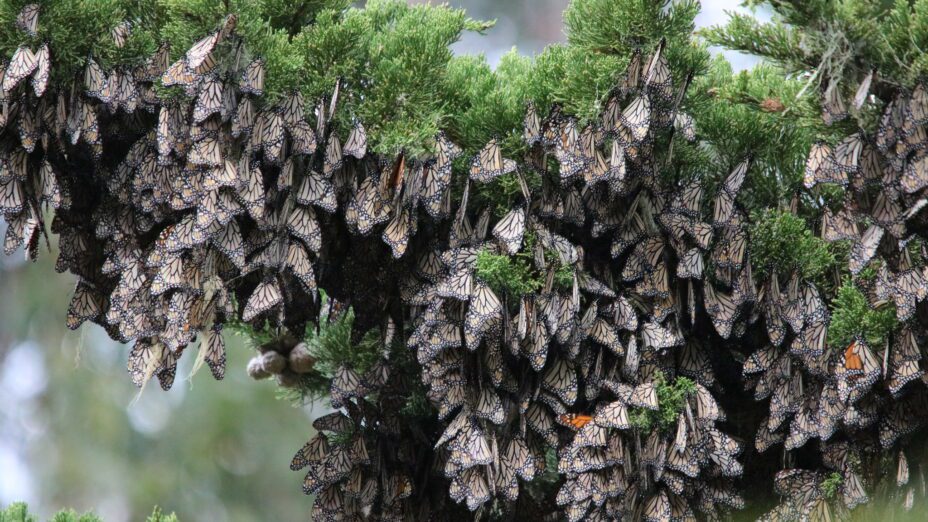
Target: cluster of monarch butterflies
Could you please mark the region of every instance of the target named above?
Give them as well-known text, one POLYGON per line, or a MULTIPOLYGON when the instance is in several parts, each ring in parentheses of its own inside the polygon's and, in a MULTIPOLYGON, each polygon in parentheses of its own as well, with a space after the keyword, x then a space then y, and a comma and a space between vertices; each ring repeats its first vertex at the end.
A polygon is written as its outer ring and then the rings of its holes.
MULTIPOLYGON (((649 58, 636 53, 621 84, 614 89, 599 120, 584 126, 555 106, 544 116, 528 105, 522 136, 528 151, 523 162, 503 157, 498 140, 491 140, 470 162, 461 204, 451 217, 446 240, 424 242, 400 290, 410 312, 408 347, 415 349, 430 401, 437 406, 439 419, 450 421, 436 444, 451 498, 475 512, 494 500, 517 504, 526 484, 547 471, 562 475, 555 501, 568 520, 685 520, 700 515, 713 518, 744 505, 731 480, 742 475, 741 444, 716 426, 726 418, 710 390, 716 381, 701 347, 685 342, 683 331, 694 322, 696 282, 703 278, 703 252, 711 250, 713 233, 738 234, 734 200, 749 165, 740 163, 716 197, 717 213, 713 222, 703 221, 701 187, 693 183, 677 189, 659 186, 651 150, 659 136, 695 140, 693 121, 679 109, 689 79, 674 86, 661 44, 649 58), (500 293, 481 278, 476 262, 482 253, 529 257, 545 284, 536 292, 515 297, 500 293), (636 430, 630 418, 647 410, 659 411, 658 387, 685 374, 697 381, 677 413, 672 427, 636 430), (523 196, 496 219, 488 208, 469 214, 466 201, 471 190, 507 174, 516 177, 523 196), (672 266, 687 275, 689 293, 681 296, 671 283, 672 266), (529 171, 542 179, 533 195, 525 179, 529 171), (556 282, 556 271, 567 267, 572 275, 571 283, 556 282), (557 470, 547 470, 546 452, 555 451, 557 470)), ((742 250, 725 252, 735 307, 753 298, 742 250)), ((720 331, 731 332, 735 313, 724 309, 725 299, 711 290, 705 297, 706 307, 720 331)))
MULTIPOLYGON (((307 470, 303 490, 313 495, 316 520, 402 520, 522 505, 527 485, 546 473, 559 476, 553 505, 570 520, 713 520, 745 505, 733 481, 746 473, 743 453, 783 444, 787 466, 795 464, 791 451, 820 438, 821 470, 788 469, 777 475, 776 491, 786 499, 770 519, 823 518, 866 501, 858 463, 882 449, 899 449, 897 484, 909 484, 909 464, 900 448, 928 412, 923 381, 920 315, 928 284, 906 248, 920 221, 928 184, 928 93, 923 86, 890 102, 877 137, 856 134, 834 146, 818 142, 810 154, 805 184, 838 183, 850 187, 844 208, 824 210, 821 232, 827 240, 851 240, 851 273, 878 264, 876 279, 861 281, 874 305, 892 300, 903 324, 886 347, 873 347, 862 338, 838 352, 827 345, 827 296, 795 274, 774 274, 757 284, 747 248, 749 217, 736 201, 752 166, 751 158, 737 160, 714 186, 702 178, 667 182, 657 158, 677 140, 696 141, 694 120, 681 109, 691 78, 673 82, 662 41, 649 56, 636 52, 596 121, 582 122, 553 105, 544 115, 529 103, 522 132, 525 157, 508 158, 497 138, 468 158, 445 132, 435 136, 432 154, 415 157, 368 154, 366 130, 359 120, 342 129, 335 123, 339 97, 359 96, 336 83, 330 96, 316 103, 311 125, 302 94, 296 91, 274 104, 264 102, 264 63, 249 53, 232 16, 172 62, 167 44, 138 67, 105 70, 91 55, 74 85, 48 85, 55 54, 47 47, 20 46, 0 70, 0 211, 7 223, 4 250, 8 255, 22 246, 32 260, 47 239, 45 208, 55 211, 48 230, 59 235, 57 268, 79 278, 66 319, 71 329, 91 320, 121 342, 135 341, 128 360, 131 377, 140 386, 156 376, 164 389, 172 386, 179 357, 192 342, 217 380, 225 374, 224 323, 236 320, 299 332, 319 315, 318 287, 354 306, 362 322, 383 327, 385 347, 396 337, 413 355, 435 417, 416 427, 401 423, 402 397, 411 387, 388 353, 365 372, 341 365, 332 377, 330 398, 337 411, 314 422, 319 433, 296 454, 290 467, 307 470), (756 444, 729 435, 722 403, 733 390, 715 370, 744 344, 749 346, 740 380, 759 402, 769 400, 769 414, 747 434, 756 444), (485 253, 529 259, 542 284, 536 291, 515 297, 481 279, 476 260, 485 253), (502 213, 469 197, 503 176, 517 181, 522 194, 502 213), (658 391, 684 376, 695 383, 673 410, 674 421, 643 427, 632 420, 667 415, 658 391), (822 493, 824 476, 841 473, 841 503, 822 493), (177 86, 186 96, 159 99, 154 86, 177 86)), ((17 17, 17 29, 35 36, 42 10, 32 3, 17 17)), ((837 87, 826 90, 826 121, 838 121, 845 113, 837 87)), ((132 24, 123 21, 111 30, 117 47, 132 37, 132 24)))
MULTIPOLYGON (((909 483, 909 465, 903 449, 909 445, 912 433, 923 426, 928 409, 926 363, 923 353, 925 310, 920 304, 928 294, 922 210, 928 202, 928 136, 924 127, 928 120, 928 91, 923 83, 908 91, 899 89, 885 105, 875 134, 860 130, 836 143, 816 142, 810 149, 804 173, 804 186, 814 194, 818 185, 842 186, 845 198, 836 206, 824 205, 819 226, 823 240, 849 243, 848 271, 873 310, 894 306, 898 325, 881 346, 872 346, 860 335, 844 348, 827 343, 829 316, 823 297, 811 282, 801 281, 799 275, 791 273, 784 289, 775 273, 763 285, 761 308, 769 342, 749 356, 742 367, 747 387, 758 401, 769 400, 769 415, 757 426, 755 446, 760 453, 782 442, 786 450, 799 449, 815 438, 825 467, 820 470, 789 469, 778 474, 776 488, 787 500, 767 516, 771 520, 847 518, 847 511, 869 500, 859 472, 887 453, 897 452, 896 486, 903 488, 902 506, 911 510, 918 490, 924 498, 924 478, 921 487, 909 483), (822 492, 823 472, 840 474, 839 501, 829 501, 822 492)), ((883 102, 871 94, 877 71, 869 71, 846 103, 839 80, 827 82, 822 101, 823 121, 829 126, 867 110, 880 109, 883 102)))

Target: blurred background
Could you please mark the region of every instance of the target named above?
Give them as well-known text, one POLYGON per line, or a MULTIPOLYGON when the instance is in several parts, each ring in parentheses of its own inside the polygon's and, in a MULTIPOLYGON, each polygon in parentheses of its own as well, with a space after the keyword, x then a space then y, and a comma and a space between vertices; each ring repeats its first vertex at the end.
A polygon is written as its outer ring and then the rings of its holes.
MULTIPOLYGON (((127 347, 109 340, 101 328, 87 324, 75 333, 64 328, 66 312, 75 281, 72 275, 56 274, 53 268, 56 253, 43 253, 36 264, 24 262, 21 251, 10 257, 0 257, 0 506, 22 499, 43 520, 62 507, 94 511, 108 522, 143 521, 155 505, 177 513, 181 521, 305 520, 309 518, 310 498, 301 494, 302 474, 289 471, 288 463, 296 450, 312 436, 310 405, 296 415, 290 402, 277 399, 274 381, 253 382, 245 375, 244 366, 253 353, 238 339, 227 336, 228 367, 225 380, 218 383, 204 370, 188 381, 192 357, 183 358, 173 390, 164 393, 153 381, 141 394, 132 384, 126 371, 127 347)), ((465 8, 473 19, 497 19, 497 25, 484 36, 467 35, 453 47, 456 53, 483 53, 492 65, 515 45, 522 54, 534 55, 551 43, 564 41, 561 15, 569 0, 453 0, 452 6, 465 8)), ((726 9, 740 10, 729 0, 703 0, 703 10, 697 21, 699 27, 724 23, 726 9)), ((735 53, 726 53, 736 70, 751 67, 757 59, 735 53)))

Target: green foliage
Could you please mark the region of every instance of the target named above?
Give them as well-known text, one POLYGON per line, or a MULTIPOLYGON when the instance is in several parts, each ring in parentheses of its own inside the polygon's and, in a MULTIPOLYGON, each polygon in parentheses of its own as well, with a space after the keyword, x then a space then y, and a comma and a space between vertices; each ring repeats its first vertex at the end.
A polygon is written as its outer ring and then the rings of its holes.
POLYGON ((832 304, 832 315, 828 330, 828 344, 836 348, 846 348, 857 336, 862 336, 870 346, 881 346, 898 324, 895 308, 891 303, 876 309, 871 309, 865 296, 857 286, 848 278, 838 290, 837 294, 832 304))
POLYGON ((829 499, 835 498, 843 482, 843 478, 839 472, 833 472, 821 482, 820 486, 824 496, 829 499))
POLYGON ((911 86, 928 72, 928 57, 924 51, 928 43, 928 5, 925 1, 857 0, 834 2, 828 0, 796 1, 777 1, 749 0, 750 5, 765 5, 773 10, 774 16, 770 22, 760 22, 747 15, 732 15, 728 23, 701 32, 710 43, 764 57, 780 65, 791 75, 805 75, 802 80, 805 88, 814 93, 820 92, 833 80, 838 80, 841 91, 846 95, 852 94, 860 81, 873 67, 879 70, 880 82, 895 86, 911 86))
POLYGON ((359 16, 369 17, 374 32, 370 37, 369 62, 366 69, 367 83, 363 98, 357 108, 357 112, 376 138, 371 144, 374 151, 391 154, 404 149, 415 156, 431 151, 425 147, 450 118, 449 102, 455 95, 455 90, 449 90, 448 66, 452 56, 450 45, 460 38, 464 30, 484 30, 488 25, 472 21, 466 17, 463 10, 419 5, 411 7, 394 1, 379 0, 369 2, 359 16))
POLYGON ((772 210, 765 210, 754 214, 750 234, 750 243, 753 261, 759 275, 773 273, 788 274, 797 270, 806 281, 813 281, 821 277, 827 269, 835 264, 835 256, 825 241, 813 235, 803 219, 791 213, 772 210))
POLYGON ((95 60, 107 66, 140 64, 144 56, 148 56, 156 49, 158 40, 157 31, 152 30, 148 21, 158 18, 158 9, 155 0, 59 0, 41 3, 41 12, 36 37, 30 38, 19 29, 14 29, 14 22, 22 7, 31 2, 26 0, 0 1, 0 53, 7 59, 21 43, 27 41, 35 51, 42 42, 47 42, 54 51, 51 61, 51 84, 74 77, 82 71, 88 55, 92 54, 95 60), (111 36, 111 30, 123 20, 144 21, 134 31, 123 48, 117 48, 111 36))
POLYGON ((674 427, 682 410, 685 406, 688 397, 694 394, 696 390, 694 381, 685 377, 677 377, 672 384, 667 382, 663 378, 659 378, 656 382, 659 410, 633 407, 629 411, 629 420, 632 426, 641 431, 647 431, 656 428, 666 431, 674 427))
POLYGON ((512 257, 511 256, 494 254, 484 249, 478 253, 476 264, 476 275, 490 286, 496 293, 505 293, 514 298, 518 298, 525 294, 537 291, 543 283, 533 272, 528 260, 523 256, 512 257))
POLYGON ((102 519, 91 513, 78 514, 77 512, 72 509, 60 511, 53 516, 50 522, 102 522, 102 519))
POLYGON ((305 330, 303 340, 310 354, 315 360, 312 372, 301 374, 297 386, 281 390, 280 397, 290 401, 298 406, 329 394, 331 381, 339 367, 345 366, 362 375, 383 355, 383 344, 379 332, 375 329, 368 330, 357 341, 353 336, 355 314, 352 306, 343 311, 330 313, 330 300, 325 292, 320 289, 321 307, 317 322, 308 324, 305 330))
MULTIPOLYGON (((0 522, 38 522, 38 517, 29 513, 27 504, 20 502, 16 502, 11 504, 5 509, 0 508, 0 522)), ((49 522, 102 522, 102 519, 91 513, 79 514, 72 509, 59 511, 51 518, 49 522)), ((146 520, 146 522, 178 522, 177 516, 173 513, 166 515, 156 506, 153 512, 146 520)))
POLYGON ((705 75, 697 77, 689 91, 684 106, 694 117, 698 134, 703 143, 691 145, 677 139, 674 144, 674 165, 685 179, 704 177, 709 188, 721 182, 735 166, 749 156, 753 158, 747 180, 738 198, 748 209, 771 208, 787 208, 794 194, 802 189, 803 173, 809 147, 823 129, 812 93, 802 93, 803 82, 785 76, 783 70, 773 66, 761 64, 750 70, 733 74, 731 67, 721 56, 711 62, 705 75))
MULTIPOLYGON (((172 57, 178 58, 192 45, 220 25, 228 14, 235 13, 238 17, 236 33, 242 36, 249 52, 265 59, 266 75, 265 90, 268 101, 273 102, 279 97, 301 87, 306 80, 301 74, 305 57, 298 42, 294 37, 312 23, 321 11, 343 11, 350 3, 344 0, 308 0, 293 2, 274 0, 158 0, 160 20, 164 22, 160 28, 161 38, 172 44, 172 57)), ((328 88, 330 92, 334 87, 333 81, 328 88)))
POLYGON ((255 327, 248 323, 243 322, 233 317, 231 320, 224 324, 224 329, 239 337, 243 338, 247 346, 254 349, 272 342, 278 338, 278 332, 277 328, 271 326, 267 320, 259 327, 255 327))
POLYGON ((148 518, 145 522, 178 522, 177 516, 173 513, 168 515, 163 513, 160 508, 156 506, 152 514, 148 518))
MULTIPOLYGON (((569 5, 564 15, 570 47, 564 47, 568 60, 566 70, 569 76, 564 77, 563 88, 568 89, 576 100, 571 100, 578 115, 589 116, 599 107, 590 102, 602 99, 604 94, 613 87, 634 50, 639 48, 649 53, 663 37, 666 41, 665 55, 676 78, 682 78, 689 72, 702 72, 706 67, 709 57, 706 46, 692 42, 694 20, 701 6, 697 0, 574 0, 569 5), (614 68, 613 78, 605 78, 591 73, 604 69, 604 65, 614 68), (582 84, 582 75, 589 75, 586 85, 582 84)), ((562 77, 554 76, 555 80, 560 81, 562 77)))
POLYGON ((326 314, 328 299, 324 292, 320 292, 322 301, 322 310, 317 324, 311 324, 307 326, 304 339, 311 355, 316 359, 315 368, 320 374, 328 378, 333 377, 340 366, 346 366, 360 373, 366 372, 382 355, 382 343, 378 332, 374 330, 367 331, 357 342, 353 342, 352 334, 355 315, 352 306, 345 311, 332 314, 326 314))
POLYGON ((25 503, 17 502, 7 507, 6 509, 0 510, 0 522, 37 522, 37 517, 28 513, 28 508, 25 503))

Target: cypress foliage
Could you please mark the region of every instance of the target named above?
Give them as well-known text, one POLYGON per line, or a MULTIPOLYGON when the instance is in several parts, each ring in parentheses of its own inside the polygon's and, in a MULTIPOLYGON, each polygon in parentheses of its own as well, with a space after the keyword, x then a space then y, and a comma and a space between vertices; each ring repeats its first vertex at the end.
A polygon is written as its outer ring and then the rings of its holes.
POLYGON ((254 378, 276 377, 287 398, 298 402, 326 396, 335 410, 312 423, 318 432, 292 459, 319 520, 464 518, 717 519, 759 497, 751 509, 781 519, 844 517, 875 491, 900 486, 906 507, 923 498, 909 483, 921 446, 913 443, 927 412, 921 344, 924 333, 924 222, 928 97, 922 83, 928 9, 919 2, 772 2, 777 17, 768 25, 740 16, 703 34, 708 42, 765 56, 770 62, 738 75, 692 36, 698 1, 573 0, 564 16, 569 40, 530 59, 510 52, 494 71, 481 57, 453 56, 448 47, 466 31, 484 32, 492 25, 450 8, 371 0, 361 9, 330 1, 98 0, 0 4, 0 54, 7 58, 0 99, 0 210, 8 224, 4 248, 35 258, 50 232, 61 236, 57 269, 78 276, 67 325, 96 322, 121 341, 133 343, 128 367, 135 384, 172 386, 178 359, 190 345, 218 380, 225 372, 223 335, 230 330, 248 336, 259 353, 247 368, 254 378))

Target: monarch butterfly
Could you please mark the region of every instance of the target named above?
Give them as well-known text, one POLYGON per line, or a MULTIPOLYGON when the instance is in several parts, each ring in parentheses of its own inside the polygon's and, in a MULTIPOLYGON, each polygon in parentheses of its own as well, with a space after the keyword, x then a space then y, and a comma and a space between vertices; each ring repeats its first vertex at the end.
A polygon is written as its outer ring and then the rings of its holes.
POLYGON ((633 391, 627 400, 628 404, 636 407, 657 410, 659 406, 658 401, 658 397, 656 385, 653 381, 647 381, 634 387, 633 391))
POLYGON ((746 177, 746 175, 751 163, 751 158, 747 158, 737 165, 735 168, 724 181, 715 199, 714 217, 714 224, 719 225, 731 225, 734 212, 735 199, 746 177))
POLYGON ((549 342, 550 338, 542 321, 533 321, 527 334, 526 339, 522 342, 521 350, 528 359, 531 366, 534 371, 538 372, 542 370, 547 360, 549 342))
POLYGON ((619 119, 622 124, 631 134, 631 138, 637 143, 642 142, 647 136, 650 127, 651 119, 651 103, 649 99, 646 95, 639 95, 624 109, 619 119))
POLYGON ((475 350, 486 333, 494 329, 494 325, 501 317, 502 305, 495 293, 484 283, 478 281, 473 284, 473 291, 465 318, 464 329, 466 346, 471 350, 475 350))
POLYGON ((330 396, 334 407, 338 408, 349 399, 363 395, 363 390, 360 379, 356 372, 346 366, 343 365, 337 368, 330 384, 330 396))
POLYGON ((663 349, 681 345, 683 340, 679 333, 674 332, 668 328, 663 326, 656 322, 652 321, 642 325, 641 334, 642 340, 645 345, 658 349, 663 349))
POLYGON ((314 171, 310 171, 304 178, 299 190, 296 195, 297 202, 303 205, 315 205, 330 213, 334 212, 337 208, 337 201, 335 196, 334 190, 330 182, 314 171))
POLYGON ((130 352, 127 365, 132 381, 136 386, 141 387, 151 378, 161 365, 164 349, 164 345, 156 341, 137 341, 130 352))
POLYGON ((838 143, 834 150, 831 160, 832 169, 839 175, 828 180, 842 184, 847 184, 847 174, 856 174, 859 170, 860 157, 864 143, 860 133, 855 133, 838 143))
POLYGON ((38 18, 41 8, 40 4, 27 4, 21 9, 16 18, 16 27, 27 33, 31 38, 37 36, 37 28, 38 18))
POLYGON ((253 102, 248 98, 244 98, 239 101, 235 114, 232 119, 232 124, 231 131, 234 138, 251 132, 255 123, 255 116, 253 102))
POLYGON ((526 104, 526 112, 523 121, 523 141, 530 147, 542 141, 541 122, 536 109, 534 102, 530 101, 526 104))
MULTIPOLYGON (((899 182, 903 190, 909 194, 916 192, 928 185, 928 155, 920 155, 908 161, 899 182)), ((907 219, 910 214, 915 215, 911 211, 907 211, 907 219)))
POLYGON ((304 445, 294 456, 290 465, 290 470, 297 471, 311 465, 320 463, 331 452, 328 438, 323 433, 319 433, 304 445))
POLYGON ((905 232, 905 227, 902 222, 901 207, 894 196, 882 190, 877 196, 873 204, 871 214, 875 223, 885 229, 896 238, 901 239, 905 232))
POLYGON ((565 222, 580 227, 585 223, 586 217, 580 195, 576 189, 566 190, 563 201, 563 215, 561 219, 565 222))
POLYGON ((692 248, 685 253, 681 258, 677 268, 677 276, 681 278, 692 279, 703 279, 704 263, 702 255, 698 248, 692 248))
POLYGON ((646 522, 657 522, 671 520, 672 513, 669 499, 666 490, 660 489, 658 492, 649 497, 644 506, 643 517, 646 522))
POLYGON ((409 211, 405 208, 401 208, 395 215, 384 231, 382 238, 385 243, 390 246, 392 254, 395 259, 399 259, 405 253, 412 230, 412 225, 409 211))
POLYGON ((663 51, 666 44, 665 39, 662 39, 650 60, 645 70, 645 75, 644 82, 649 94, 666 103, 670 103, 673 99, 673 91, 672 80, 669 65, 663 51))
POLYGON ((841 485, 842 496, 845 506, 849 509, 854 509, 856 506, 867 503, 869 499, 864 490, 859 476, 852 471, 848 470, 844 474, 843 481, 841 485))
POLYGON ((872 68, 860 83, 854 97, 854 107, 856 110, 860 110, 868 99, 872 83, 876 76, 876 68, 872 68))
POLYGON ((472 162, 470 168, 470 179, 483 183, 486 183, 502 175, 512 172, 516 170, 516 163, 512 160, 506 159, 502 157, 499 144, 495 137, 479 152, 472 162))
POLYGON ((245 258, 244 245, 238 222, 234 220, 229 220, 227 224, 220 233, 213 235, 210 240, 212 244, 230 260, 236 267, 240 269, 244 268, 245 262, 245 258))
POLYGON ((131 34, 132 24, 128 21, 123 21, 112 28, 111 35, 117 48, 123 48, 131 34))
POLYGON ((631 426, 628 415, 628 409, 622 400, 618 400, 609 403, 602 407, 597 409, 594 418, 597 425, 608 428, 625 429, 629 429, 631 426))
POLYGON ((218 30, 214 32, 195 43, 185 54, 186 65, 190 69, 194 70, 198 73, 202 73, 211 68, 212 68, 212 52, 219 40, 220 34, 218 30))
POLYGON ((439 132, 435 138, 436 144, 436 165, 439 172, 444 172, 451 169, 451 163, 463 153, 462 149, 449 140, 444 132, 439 132))
POLYGON ((47 44, 43 44, 35 54, 36 65, 34 74, 31 81, 36 97, 41 97, 44 93, 47 87, 50 73, 49 50, 47 44))
POLYGON ((7 215, 19 214, 23 210, 24 200, 24 196, 22 186, 20 182, 13 177, 4 182, 0 182, 0 213, 7 215))
POLYGON ((838 121, 842 120, 848 116, 848 114, 840 90, 838 81, 833 79, 826 88, 822 102, 822 118, 825 124, 829 126, 838 121))
POLYGON ((34 114, 27 112, 20 118, 19 125, 19 132, 20 142, 24 150, 29 153, 33 152, 40 138, 40 131, 39 124, 36 120, 34 114))
POLYGON ((215 75, 208 75, 204 81, 200 84, 200 90, 194 107, 193 116, 193 122, 198 123, 202 122, 207 118, 213 114, 221 111, 222 107, 222 101, 223 85, 220 79, 215 75))
POLYGON ((310 207, 295 206, 291 211, 286 222, 286 228, 293 236, 298 238, 304 242, 310 250, 316 253, 320 251, 322 244, 322 234, 314 213, 310 207))
POLYGON ((450 207, 450 193, 446 190, 450 184, 451 174, 451 170, 447 169, 441 170, 437 168, 437 163, 433 161, 428 161, 422 167, 422 188, 420 192, 420 200, 428 214, 434 218, 442 218, 448 214, 450 208, 446 208, 446 202, 450 207))
POLYGON ((704 290, 704 302, 707 312, 710 316, 718 334, 725 340, 730 337, 735 320, 738 314, 738 306, 732 296, 721 292, 716 291, 713 285, 707 284, 704 290))
POLYGON ((859 237, 859 232, 856 222, 853 217, 846 209, 842 209, 836 214, 826 207, 823 212, 822 221, 822 233, 824 238, 828 241, 855 240, 859 237))
POLYGON ((476 416, 485 419, 494 424, 500 425, 504 422, 506 417, 502 402, 497 394, 490 386, 484 385, 480 391, 474 412, 476 416))
POLYGON ((256 58, 245 67, 240 78, 239 84, 240 90, 244 93, 259 96, 263 94, 265 74, 264 60, 260 58, 256 58))
MULTIPOLYGON (((139 94, 131 72, 126 71, 112 73, 116 76, 112 103, 128 113, 133 113, 138 106, 139 94)), ((111 75, 110 82, 114 81, 111 75)))
POLYGON ((207 138, 194 142, 187 158, 190 163, 194 165, 202 165, 210 167, 214 167, 222 165, 223 161, 219 140, 214 137, 207 137, 207 138))
POLYGON ((560 358, 549 365, 542 378, 542 388, 551 392, 568 405, 572 404, 577 400, 578 386, 577 374, 566 359, 560 358))
POLYGON ((323 173, 325 176, 330 178, 335 171, 341 167, 344 161, 340 142, 334 132, 329 136, 323 164, 323 173))
POLYGON ((83 281, 79 281, 76 287, 68 309, 67 320, 67 325, 69 329, 74 330, 80 326, 86 320, 94 320, 102 313, 104 305, 104 298, 90 283, 83 281))
POLYGON ((23 45, 17 48, 5 70, 1 86, 4 92, 10 93, 21 80, 27 77, 34 72, 38 65, 38 61, 36 56, 31 49, 23 45))
POLYGON ((596 342, 608 348, 614 353, 619 356, 624 355, 624 348, 622 345, 616 328, 601 318, 597 318, 594 322, 589 334, 590 338, 596 342))
POLYGON ((61 191, 58 184, 57 177, 51 165, 47 160, 43 160, 42 164, 39 170, 39 186, 40 192, 39 197, 39 201, 49 203, 52 207, 56 209, 60 207, 62 202, 62 198, 61 191))
POLYGON ((349 134, 348 138, 342 149, 343 154, 346 154, 354 157, 357 159, 361 159, 365 156, 367 148, 367 136, 364 127, 360 122, 356 122, 349 134))
POLYGON ((155 82, 166 71, 169 65, 170 53, 170 44, 163 41, 153 55, 147 59, 144 65, 137 69, 135 75, 140 81, 149 82, 155 82))
POLYGON ((161 82, 163 86, 168 87, 176 85, 180 85, 187 88, 196 84, 197 78, 185 58, 181 58, 167 68, 161 76, 161 82))
POLYGON ((263 149, 265 158, 272 163, 280 163, 283 158, 285 137, 284 132, 284 123, 281 115, 277 111, 264 112, 264 118, 260 118, 263 122, 260 133, 255 132, 255 135, 260 134, 261 139, 260 144, 263 149))
POLYGON ((279 285, 276 280, 272 278, 261 283, 257 286, 250 296, 242 313, 242 319, 247 322, 252 320, 260 314, 265 312, 276 306, 282 302, 282 297, 279 285))
POLYGON ((162 265, 159 269, 151 283, 151 290, 152 295, 158 295, 162 294, 168 290, 176 288, 181 288, 185 286, 185 282, 183 275, 184 266, 182 256, 175 254, 170 261, 162 265))
POLYGON ((284 122, 289 126, 295 125, 301 122, 305 121, 305 113, 304 102, 302 94, 299 90, 294 90, 283 102, 279 110, 284 122))
POLYGON ((600 116, 600 125, 605 135, 611 137, 615 137, 620 121, 621 110, 620 101, 620 97, 623 93, 620 87, 617 92, 611 93, 606 102, 606 104, 600 116))
POLYGON ((871 225, 864 233, 862 237, 853 244, 850 254, 849 264, 849 268, 854 275, 858 274, 869 262, 874 256, 882 238, 884 233, 884 229, 877 225, 871 225))
POLYGON ((692 116, 683 112, 678 112, 674 115, 673 122, 674 131, 681 135, 689 142, 695 142, 697 138, 696 133, 696 129, 694 120, 692 116))
MULTIPOLYGON (((555 155, 560 165, 559 173, 562 180, 571 178, 579 174, 585 167, 587 162, 581 142, 588 141, 589 138, 581 139, 581 135, 577 131, 577 123, 575 119, 571 118, 566 118, 561 125, 559 138, 555 144, 555 155)), ((588 134, 585 128, 584 137, 588 134)))
POLYGON ((312 295, 317 288, 313 267, 306 250, 303 245, 296 241, 293 241, 289 243, 285 262, 287 267, 300 282, 306 292, 312 295))
POLYGON ((32 206, 28 205, 19 215, 9 217, 7 224, 8 225, 4 239, 4 246, 3 250, 6 255, 11 255, 20 245, 26 245, 26 255, 27 259, 35 260, 37 255, 38 234, 40 227, 40 223, 36 213, 32 206))
POLYGON ((636 48, 633 52, 625 71, 622 81, 619 86, 619 91, 623 96, 636 91, 640 88, 642 76, 642 54, 640 50, 636 48))
POLYGON ((510 255, 514 255, 520 249, 525 229, 525 211, 521 208, 517 208, 508 213, 493 227, 492 234, 496 238, 503 244, 510 255))

